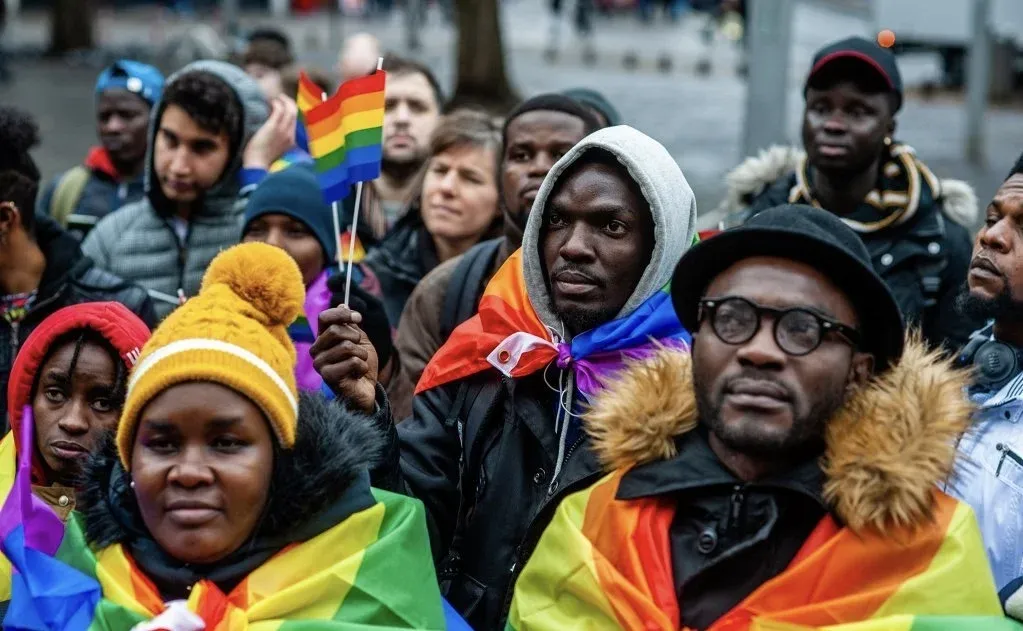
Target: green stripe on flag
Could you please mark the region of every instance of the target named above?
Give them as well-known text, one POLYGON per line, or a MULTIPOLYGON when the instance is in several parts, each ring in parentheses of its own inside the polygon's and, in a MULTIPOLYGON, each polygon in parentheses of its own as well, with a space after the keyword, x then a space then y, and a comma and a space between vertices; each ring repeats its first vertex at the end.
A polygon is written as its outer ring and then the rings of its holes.
MULTIPOLYGON (((334 616, 334 621, 366 624, 370 619, 376 628, 404 628, 444 630, 445 622, 439 589, 433 565, 424 509, 422 503, 414 499, 373 488, 374 499, 384 504, 386 513, 376 542, 367 548, 353 587, 334 616), (395 589, 395 579, 399 575, 403 589, 395 589)), ((289 621, 281 626, 281 631, 303 629, 298 622, 293 627, 289 621)))
POLYGON ((347 134, 345 141, 345 147, 353 149, 376 145, 382 143, 382 127, 375 127, 373 128, 363 129, 347 134))
POLYGON ((381 144, 382 137, 382 128, 365 129, 349 134, 346 138, 345 145, 315 160, 317 173, 323 173, 328 172, 343 164, 347 155, 347 151, 381 144))

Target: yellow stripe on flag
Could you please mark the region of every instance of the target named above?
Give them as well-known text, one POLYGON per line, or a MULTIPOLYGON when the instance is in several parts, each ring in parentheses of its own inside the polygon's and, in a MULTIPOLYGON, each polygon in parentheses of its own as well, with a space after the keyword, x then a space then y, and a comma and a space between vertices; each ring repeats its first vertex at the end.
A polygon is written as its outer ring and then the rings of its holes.
POLYGON ((248 617, 251 621, 282 619, 295 620, 330 620, 341 606, 354 584, 367 547, 377 540, 386 510, 383 503, 378 502, 371 507, 351 516, 340 524, 303 544, 273 558, 254 571, 247 579, 249 608, 248 617), (331 572, 316 572, 311 575, 304 568, 320 568, 331 567, 331 572))
POLYGON ((911 631, 915 617, 911 615, 903 615, 894 617, 889 617, 882 620, 873 620, 820 627, 811 627, 760 619, 754 619, 750 625, 748 631, 911 631))
POLYGON ((590 631, 618 631, 620 626, 611 605, 597 581, 597 571, 593 560, 592 545, 582 534, 582 527, 591 489, 570 496, 564 500, 540 540, 535 551, 517 582, 508 625, 517 631, 528 631, 534 629, 586 629, 590 631))
POLYGON ((1002 611, 975 516, 971 508, 963 502, 955 502, 952 516, 939 549, 926 571, 908 580, 879 608, 874 617, 910 613, 917 615, 953 615, 968 611, 973 615, 1001 615, 1002 611))
MULTIPOLYGON (((17 467, 17 456, 13 432, 8 432, 0 444, 0 505, 6 502, 14 483, 17 467)), ((11 600, 11 565, 5 556, 0 553, 0 601, 11 600)))
POLYGON ((314 130, 310 127, 309 131, 310 137, 310 152, 315 157, 325 156, 343 146, 345 138, 349 133, 366 129, 370 129, 382 126, 384 109, 365 111, 348 115, 343 118, 340 126, 322 137, 314 138, 314 130))
POLYGON ((130 562, 126 556, 121 545, 113 545, 103 549, 96 555, 96 574, 101 586, 104 598, 124 608, 149 618, 154 614, 147 610, 135 592, 130 562))

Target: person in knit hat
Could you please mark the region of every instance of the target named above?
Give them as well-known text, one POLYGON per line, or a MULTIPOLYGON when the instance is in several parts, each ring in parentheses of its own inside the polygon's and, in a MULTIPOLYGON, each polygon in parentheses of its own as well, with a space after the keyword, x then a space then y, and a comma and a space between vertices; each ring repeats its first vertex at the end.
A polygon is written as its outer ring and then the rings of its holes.
MULTIPOLYGON (((319 330, 318 316, 331 306, 335 290, 327 284, 330 278, 337 275, 337 240, 334 236, 332 210, 323 200, 320 187, 312 168, 305 165, 295 165, 269 175, 253 192, 246 210, 242 241, 267 243, 282 248, 296 261, 302 274, 306 295, 301 314, 287 329, 297 351, 296 376, 298 388, 307 391, 322 391, 322 379, 315 369, 309 350, 319 330)), ((361 306, 379 296, 379 282, 370 270, 358 263, 354 268, 353 291, 361 306)), ((376 341, 375 345, 389 350, 391 331, 382 313, 382 330, 368 331, 369 338, 385 337, 386 343, 376 341)))
MULTIPOLYGON (((11 369, 6 391, 12 429, 0 442, 0 506, 5 502, 12 489, 20 455, 31 451, 31 491, 65 521, 76 507, 77 487, 81 486, 81 464, 101 442, 103 434, 115 427, 124 399, 127 376, 151 332, 145 323, 127 308, 117 302, 95 302, 73 305, 57 310, 41 322, 26 339, 11 369)), ((0 556, 0 604, 11 597, 10 563, 5 556, 0 556)))
POLYGON ((573 88, 562 92, 562 94, 576 100, 587 108, 601 123, 602 127, 615 126, 623 123, 621 115, 611 102, 601 93, 595 90, 587 88, 573 88))
MULTIPOLYGON (((369 488, 368 464, 380 450, 380 439, 368 421, 318 396, 298 392, 294 374, 296 354, 286 328, 301 313, 304 291, 299 266, 281 248, 249 242, 225 250, 211 262, 198 293, 163 321, 143 348, 130 379, 116 436, 89 461, 88 482, 81 499, 84 536, 66 536, 56 563, 70 554, 95 557, 95 566, 85 563, 103 598, 85 618, 90 628, 270 628, 298 618, 322 630, 375 627, 445 629, 444 611, 431 558, 423 508, 416 500, 369 488)), ((34 592, 33 567, 26 567, 25 589, 17 611, 45 612, 53 628, 69 628, 67 620, 52 620, 67 608, 49 592, 34 592)), ((13 602, 4 623, 16 626, 24 620, 9 620, 16 608, 13 602)))
POLYGON ((137 202, 145 196, 144 167, 149 144, 147 135, 151 112, 163 93, 164 76, 156 67, 136 61, 121 58, 100 73, 95 86, 96 128, 99 144, 90 148, 83 162, 59 174, 41 191, 37 208, 40 213, 51 216, 80 242, 102 218, 126 204, 137 202))

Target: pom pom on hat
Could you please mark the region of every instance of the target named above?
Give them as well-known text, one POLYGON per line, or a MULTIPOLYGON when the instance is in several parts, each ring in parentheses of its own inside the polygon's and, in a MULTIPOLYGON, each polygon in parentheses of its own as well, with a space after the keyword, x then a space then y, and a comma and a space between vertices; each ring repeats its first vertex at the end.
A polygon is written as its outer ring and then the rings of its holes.
POLYGON ((225 284, 239 297, 265 316, 268 325, 288 325, 295 321, 303 307, 305 294, 302 276, 297 264, 283 249, 263 243, 246 243, 231 248, 218 255, 210 265, 203 279, 201 291, 206 291, 212 284, 225 284))
POLYGON ((295 441, 298 408, 295 375, 296 352, 286 329, 302 311, 305 295, 301 273, 293 259, 280 248, 260 243, 248 243, 232 247, 219 254, 209 266, 199 294, 174 311, 156 330, 144 348, 129 381, 127 394, 117 434, 117 445, 122 464, 128 470, 139 417, 148 403, 167 389, 185 382, 211 382, 225 386, 248 398, 260 407, 282 447, 291 448, 295 441))

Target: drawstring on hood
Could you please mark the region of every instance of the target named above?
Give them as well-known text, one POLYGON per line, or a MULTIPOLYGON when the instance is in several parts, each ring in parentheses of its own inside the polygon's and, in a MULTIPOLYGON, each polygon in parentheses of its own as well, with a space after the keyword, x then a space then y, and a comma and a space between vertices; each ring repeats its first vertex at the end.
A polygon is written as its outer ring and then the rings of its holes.
POLYGON ((576 378, 568 345, 571 341, 564 324, 556 314, 541 260, 540 235, 547 203, 558 181, 569 168, 591 150, 599 149, 614 155, 638 186, 649 205, 654 225, 654 247, 649 262, 632 294, 615 319, 628 316, 668 284, 679 260, 693 242, 697 211, 695 197, 679 166, 661 144, 632 127, 621 125, 596 131, 579 142, 552 167, 540 188, 532 207, 522 240, 522 262, 527 294, 532 306, 543 325, 549 330, 558 349, 557 365, 561 370, 557 390, 550 383, 545 372, 545 383, 558 394, 555 429, 559 437, 558 459, 551 482, 557 480, 566 454, 569 422, 576 413, 572 411, 575 398, 576 378))

